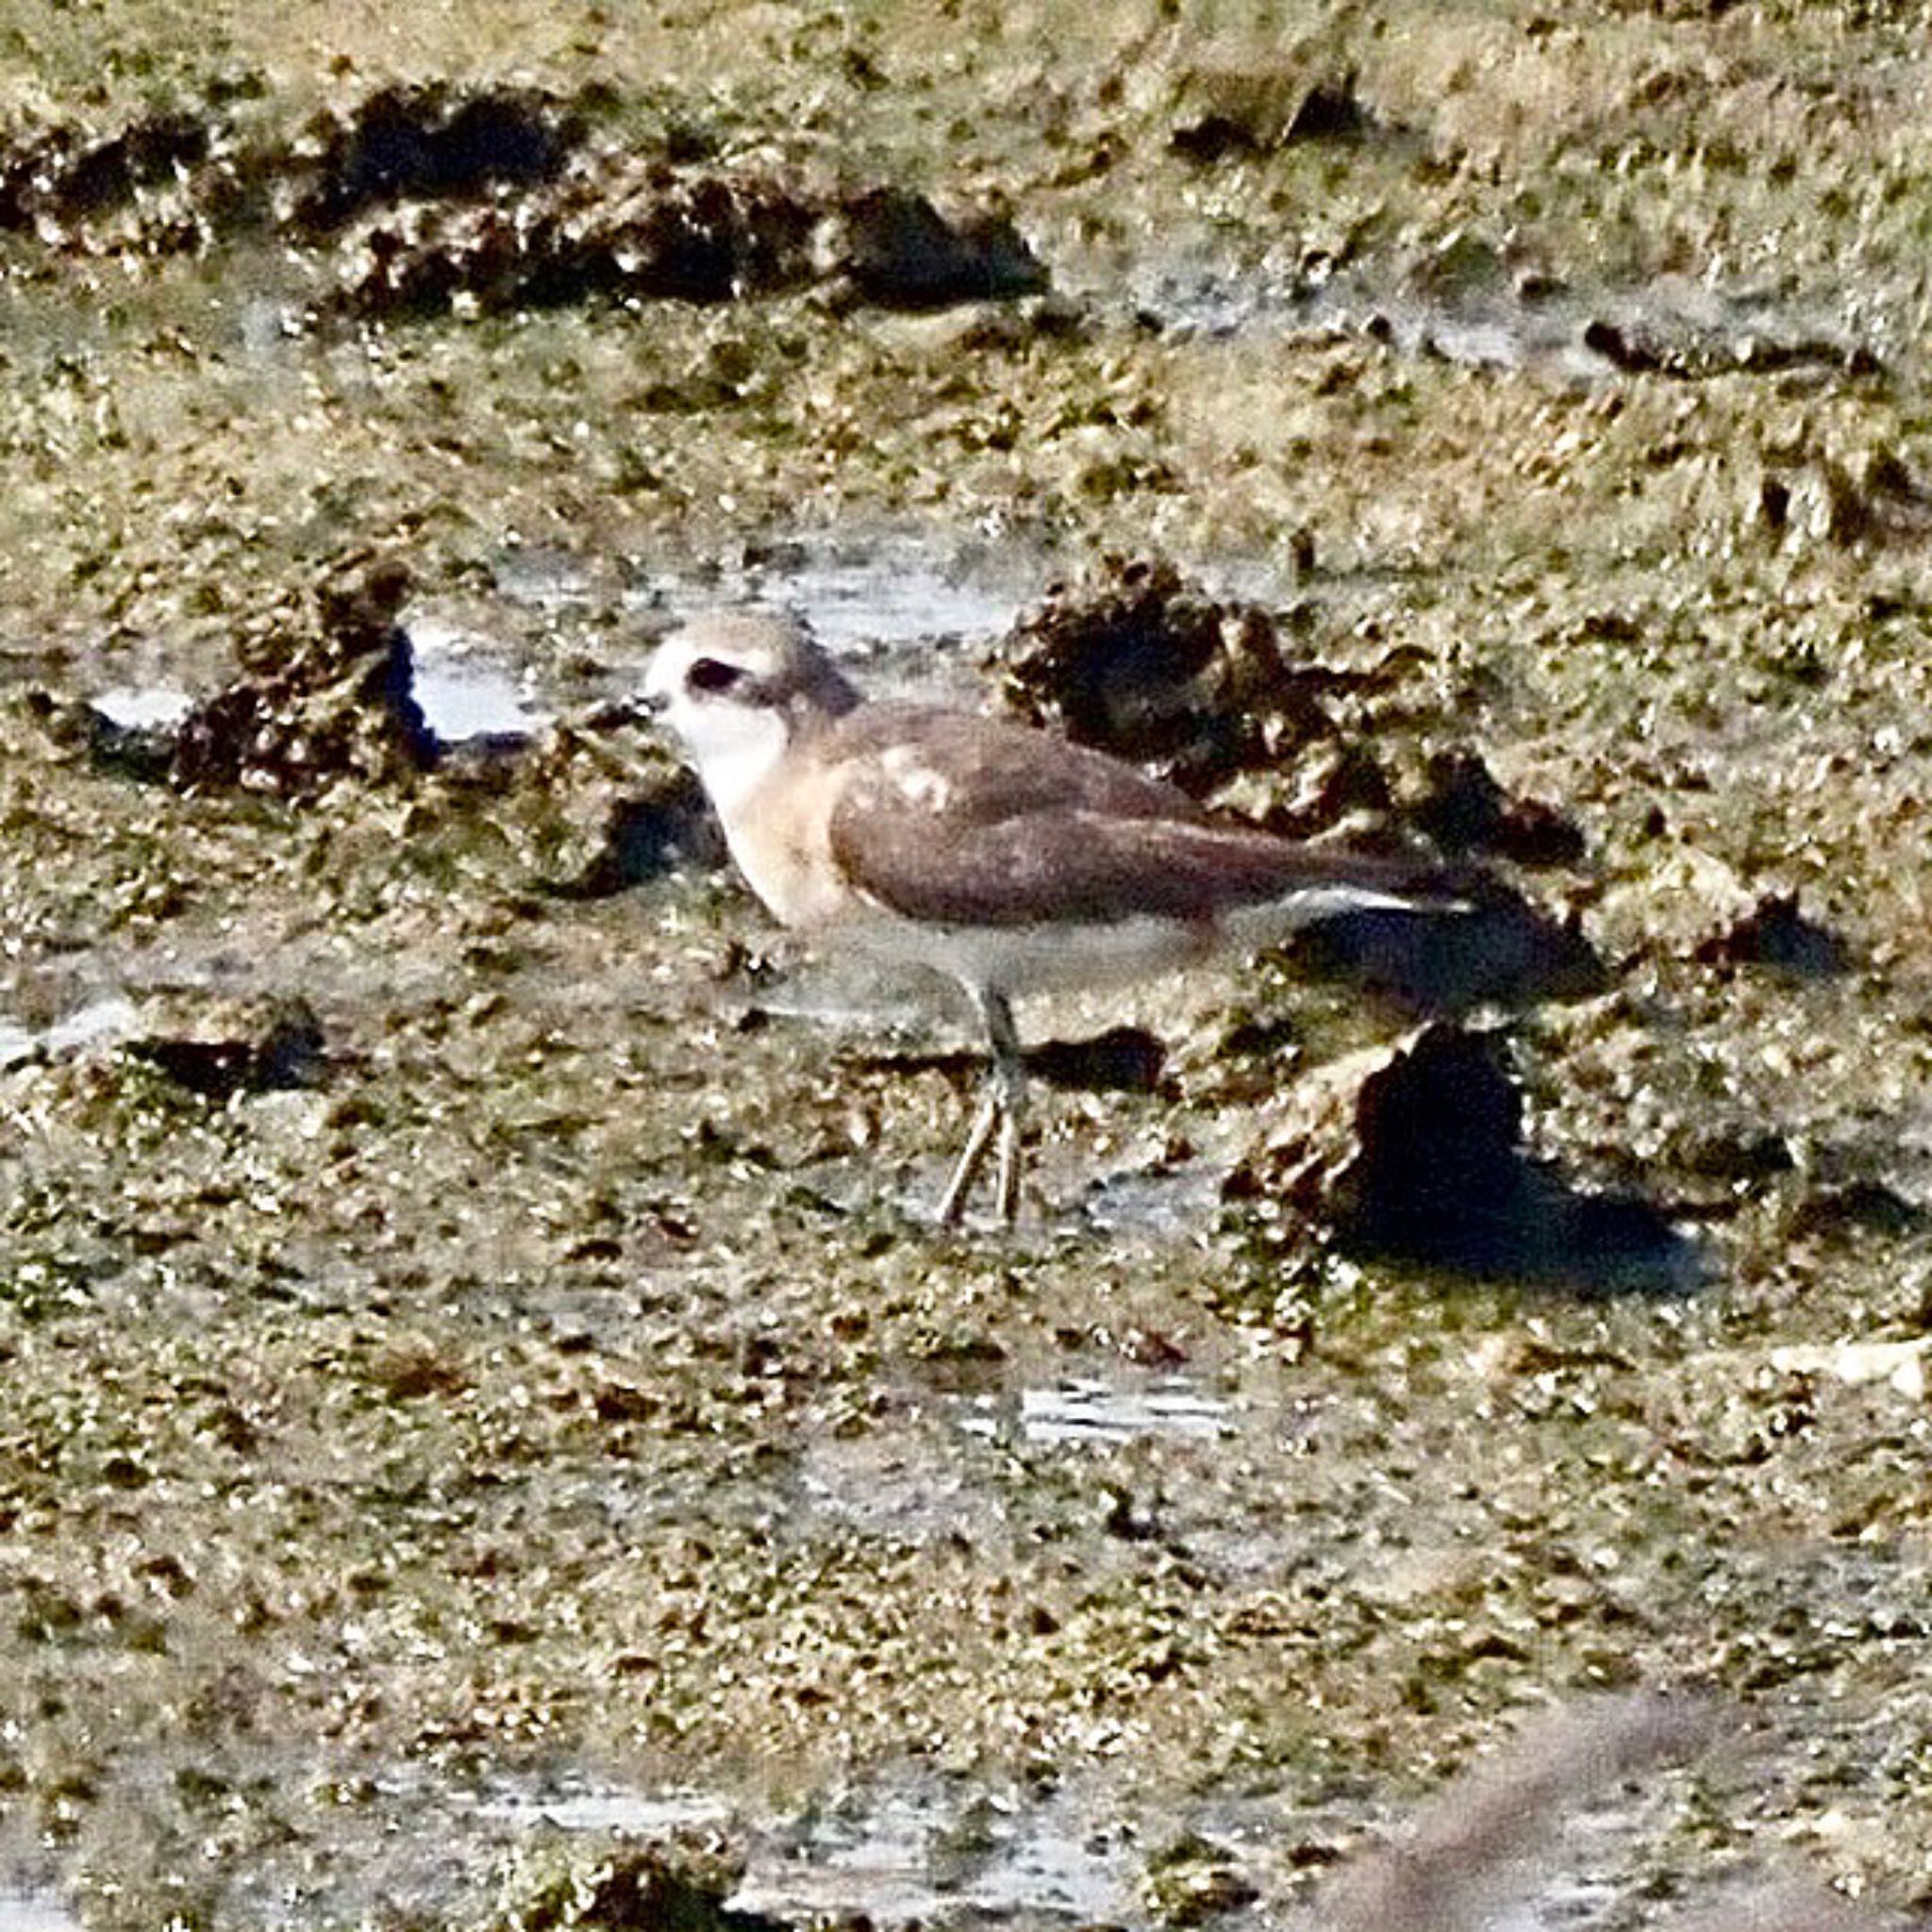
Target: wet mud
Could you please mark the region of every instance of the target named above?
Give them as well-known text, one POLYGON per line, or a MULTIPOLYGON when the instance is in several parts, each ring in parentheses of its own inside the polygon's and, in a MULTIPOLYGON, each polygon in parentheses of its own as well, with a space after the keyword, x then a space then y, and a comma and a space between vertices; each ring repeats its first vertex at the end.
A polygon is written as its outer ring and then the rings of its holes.
POLYGON ((18 18, 0 165, 0 1926, 1013 1925, 1873 1926, 1931 1902, 1924 1343, 1932 1299, 1925 756, 1932 745, 1927 52, 1912 9, 1814 6, 1100 8, 460 7, 436 13, 142 5, 18 18), (977 1064, 971 1015, 773 929, 731 873, 703 796, 636 703, 656 641, 693 610, 741 600, 799 609, 868 689, 1008 709, 1134 758, 1284 836, 1361 843, 1459 882, 1457 923, 1340 922, 1297 949, 1022 1013, 1037 1090, 1019 1229, 930 1224, 977 1064))

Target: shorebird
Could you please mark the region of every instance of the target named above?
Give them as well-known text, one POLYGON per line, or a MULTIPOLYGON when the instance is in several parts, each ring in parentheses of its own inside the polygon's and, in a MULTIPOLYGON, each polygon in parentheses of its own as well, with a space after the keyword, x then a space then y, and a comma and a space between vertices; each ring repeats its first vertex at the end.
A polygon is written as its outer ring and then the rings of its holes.
POLYGON ((989 1058, 986 1091, 937 1209, 941 1225, 956 1224, 997 1134, 996 1210, 1006 1223, 1017 1216, 1025 1073, 1011 1002, 1032 992, 1130 981, 1183 967, 1224 950, 1255 950, 1327 918, 1365 910, 1459 910, 1453 894, 1402 860, 1305 846, 1211 814, 1186 793, 1118 758, 1016 722, 919 704, 868 700, 795 620, 758 610, 700 617, 663 641, 646 675, 643 697, 682 742, 715 809, 736 866, 777 920, 820 941, 938 971, 966 991, 985 1029, 989 1058))

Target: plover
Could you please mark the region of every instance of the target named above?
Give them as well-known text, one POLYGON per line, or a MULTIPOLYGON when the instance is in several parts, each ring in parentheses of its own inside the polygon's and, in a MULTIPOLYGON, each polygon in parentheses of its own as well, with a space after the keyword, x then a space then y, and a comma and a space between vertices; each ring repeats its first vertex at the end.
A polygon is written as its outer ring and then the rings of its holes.
POLYGON ((734 611, 698 618, 663 642, 647 674, 643 696, 683 743, 721 821, 731 856, 754 891, 781 923, 824 941, 938 971, 964 988, 984 1024, 990 1059, 985 1093, 937 1210, 941 1225, 956 1223, 997 1133, 996 1210, 1010 1223, 1018 1208, 1024 1067, 1011 1002, 1032 992, 1125 982, 1180 968, 1223 950, 1255 950, 1327 918, 1368 909, 1452 910, 1455 897, 1410 863, 1296 843, 1209 813, 1185 792, 1115 758, 1011 721, 913 703, 869 701, 797 622, 770 612, 734 611))

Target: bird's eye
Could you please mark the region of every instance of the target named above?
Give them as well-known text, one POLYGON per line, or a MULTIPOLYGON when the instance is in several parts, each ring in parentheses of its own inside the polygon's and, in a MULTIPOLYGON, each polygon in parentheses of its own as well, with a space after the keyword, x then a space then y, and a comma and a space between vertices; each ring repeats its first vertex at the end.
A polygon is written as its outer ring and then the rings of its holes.
POLYGON ((716 658, 700 658, 691 664, 687 675, 688 685, 692 691, 702 693, 720 693, 739 684, 746 675, 742 668, 716 658))

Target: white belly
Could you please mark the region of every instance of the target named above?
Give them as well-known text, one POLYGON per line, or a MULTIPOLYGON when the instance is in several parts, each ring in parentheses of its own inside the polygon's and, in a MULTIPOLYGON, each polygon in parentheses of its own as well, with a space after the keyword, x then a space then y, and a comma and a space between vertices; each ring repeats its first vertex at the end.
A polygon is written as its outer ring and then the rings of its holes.
POLYGON ((882 914, 843 923, 830 938, 850 942, 891 962, 919 964, 939 971, 969 988, 988 988, 1011 997, 1129 983, 1174 971, 1209 956, 1219 948, 1213 929, 1150 918, 1070 926, 987 927, 930 926, 882 914))

